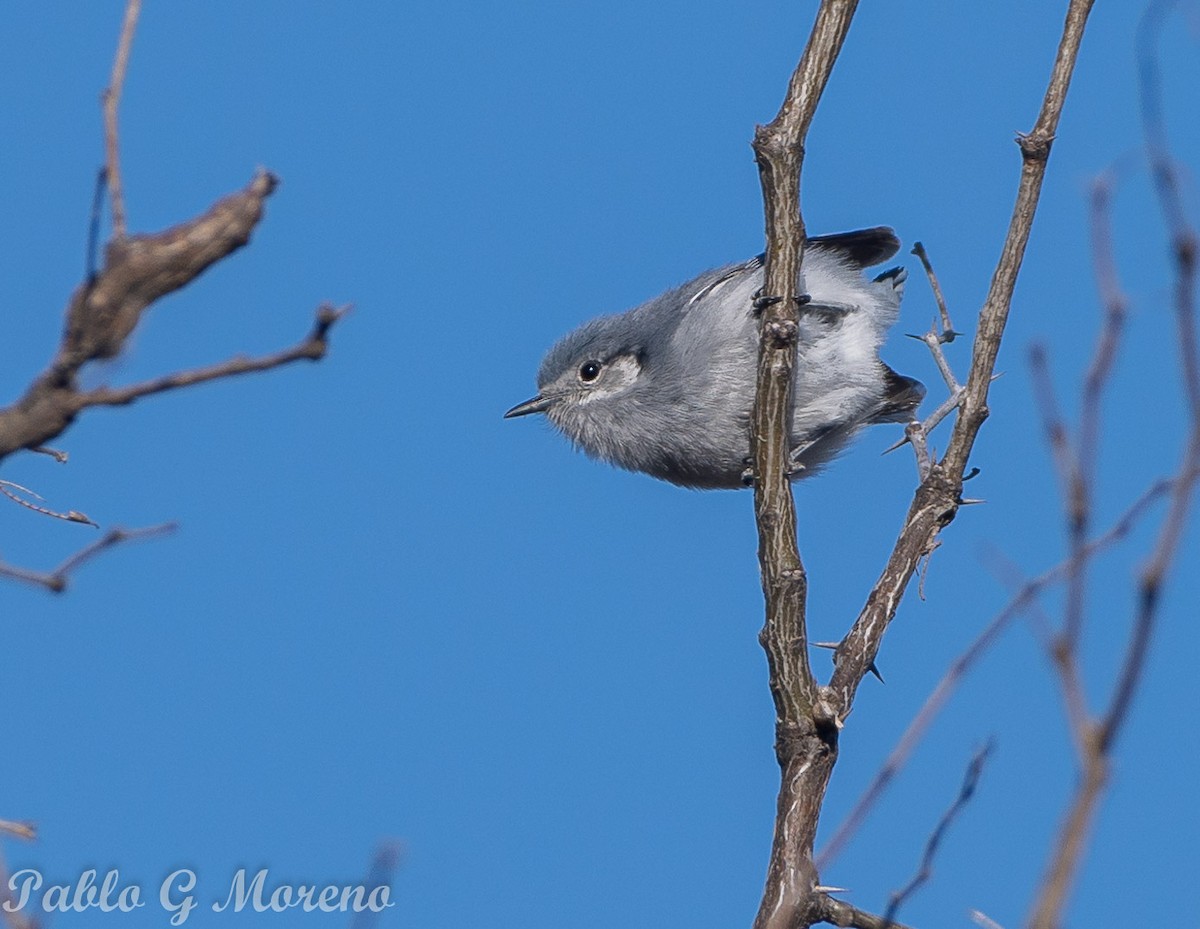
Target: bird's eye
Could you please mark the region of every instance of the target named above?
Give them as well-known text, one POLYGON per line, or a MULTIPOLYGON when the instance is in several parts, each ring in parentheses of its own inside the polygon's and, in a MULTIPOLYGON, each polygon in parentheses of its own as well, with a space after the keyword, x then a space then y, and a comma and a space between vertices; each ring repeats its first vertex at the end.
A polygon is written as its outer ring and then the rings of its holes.
POLYGON ((599 375, 601 370, 601 363, 592 359, 582 364, 579 370, 579 377, 582 382, 587 383, 595 381, 599 375))

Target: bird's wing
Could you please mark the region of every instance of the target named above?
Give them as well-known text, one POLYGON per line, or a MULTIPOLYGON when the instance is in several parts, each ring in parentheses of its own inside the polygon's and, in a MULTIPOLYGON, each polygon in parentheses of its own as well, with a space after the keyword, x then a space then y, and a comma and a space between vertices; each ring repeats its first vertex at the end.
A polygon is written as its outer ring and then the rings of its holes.
POLYGON ((740 279, 746 274, 760 270, 763 266, 763 256, 759 255, 743 263, 730 266, 722 270, 710 280, 705 281, 686 301, 687 306, 692 305, 711 295, 720 288, 732 281, 740 279))

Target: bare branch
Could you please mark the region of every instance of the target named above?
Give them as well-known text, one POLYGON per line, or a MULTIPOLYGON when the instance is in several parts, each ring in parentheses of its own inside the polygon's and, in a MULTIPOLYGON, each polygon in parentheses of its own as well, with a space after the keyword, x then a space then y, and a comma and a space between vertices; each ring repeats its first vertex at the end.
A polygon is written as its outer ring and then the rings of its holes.
POLYGON ((770 687, 776 710, 776 754, 782 771, 774 835, 762 902, 754 923, 755 929, 794 929, 824 918, 815 911, 817 876, 811 858, 820 809, 836 755, 837 716, 826 706, 809 664, 805 608, 807 579, 797 546, 795 508, 790 485, 790 401, 794 376, 805 233, 800 207, 799 184, 807 132, 854 15, 858 0, 822 0, 810 36, 775 120, 757 128, 753 144, 763 191, 766 243, 757 387, 751 422, 755 509, 766 619, 760 638, 768 659, 770 687))
MULTIPOLYGON (((1141 109, 1152 173, 1170 238, 1175 267, 1174 299, 1184 396, 1189 413, 1188 430, 1178 474, 1172 485, 1169 505, 1150 557, 1140 573, 1134 623, 1108 707, 1098 721, 1088 725, 1081 781, 1052 850, 1050 861, 1030 919, 1030 929, 1055 929, 1060 923, 1108 777, 1112 751, 1142 677, 1149 646, 1155 628, 1161 591, 1176 554, 1200 468, 1200 348, 1197 344, 1195 310, 1197 235, 1186 219, 1178 184, 1166 149, 1156 45, 1166 15, 1174 4, 1168 0, 1151 3, 1139 24, 1138 35, 1141 109)), ((1098 250, 1098 274, 1103 292, 1115 279, 1115 268, 1107 286, 1104 274, 1112 267, 1098 250)), ((1092 368, 1103 367, 1102 358, 1092 368)))
MULTIPOLYGON (((131 236, 109 243, 105 268, 94 278, 82 283, 70 300, 63 340, 53 361, 16 403, 0 411, 0 460, 18 449, 39 447, 63 433, 81 410, 99 403, 122 402, 120 392, 80 392, 76 375, 86 362, 115 356, 138 324, 144 311, 157 300, 189 283, 210 266, 246 243, 263 214, 264 201, 277 186, 275 177, 260 171, 246 188, 217 202, 204 214, 188 222, 152 235, 131 236)), ((327 331, 342 312, 323 307, 313 334, 292 352, 298 357, 318 358, 323 354, 327 331)), ((166 384, 176 374, 141 388, 148 393, 183 384, 166 384)), ((287 351, 273 358, 277 365, 293 358, 287 351)), ((230 373, 243 373, 238 363, 230 362, 230 373)), ((212 379, 212 371, 205 368, 198 380, 212 379)))
POLYGON ((102 96, 104 114, 106 163, 105 175, 110 193, 110 200, 113 217, 114 237, 119 240, 126 236, 126 219, 119 159, 119 142, 117 118, 120 99, 141 4, 139 0, 128 0, 110 82, 102 96))
MULTIPOLYGON (((0 461, 17 450, 28 449, 66 461, 66 453, 45 446, 69 427, 80 412, 90 407, 128 404, 141 397, 226 377, 266 370, 302 359, 316 360, 326 355, 329 330, 350 308, 319 307, 312 333, 293 347, 259 358, 236 357, 216 365, 175 373, 126 387, 85 390, 79 386, 79 371, 90 362, 118 356, 148 308, 163 297, 189 284, 207 269, 246 244, 263 216, 265 201, 279 184, 276 176, 260 169, 246 188, 217 201, 204 214, 155 234, 128 235, 119 154, 118 111, 141 5, 140 0, 128 0, 109 84, 103 94, 105 166, 98 177, 89 222, 85 278, 68 301, 63 336, 52 361, 14 404, 0 410, 0 461), (107 183, 111 198, 114 232, 105 250, 103 267, 96 268, 103 189, 107 183)), ((117 543, 169 531, 169 526, 138 530, 113 530, 48 574, 0 563, 0 575, 56 591, 66 589, 69 573, 101 551, 117 543)), ((0 491, 24 506, 46 515, 78 522, 92 522, 79 512, 57 513, 10 492, 11 483, 2 482, 0 491)))
POLYGON ((0 820, 0 832, 30 841, 36 839, 37 832, 35 824, 25 821, 16 821, 0 820))
POLYGON ((954 801, 942 816, 927 840, 918 868, 908 883, 899 891, 892 895, 884 915, 885 922, 891 925, 902 904, 931 878, 933 861, 939 846, 950 826, 973 796, 992 746, 990 742, 975 753, 968 764, 960 789, 954 801))
POLYGON ((1030 346, 1028 359, 1036 407, 1040 415, 1044 432, 1053 457, 1062 487, 1064 497, 1070 494, 1072 486, 1077 483, 1078 465, 1054 386, 1045 347, 1037 342, 1030 346))
MULTIPOLYGON (((374 888, 384 886, 391 887, 404 850, 399 842, 392 841, 381 843, 373 857, 369 871, 363 883, 365 887, 374 888)), ((374 929, 380 922, 381 910, 368 908, 355 914, 350 924, 350 929, 374 929)))
POLYGON ((44 499, 39 495, 30 489, 11 481, 0 479, 0 493, 17 504, 41 515, 56 519, 89 525, 99 528, 97 524, 84 514, 74 510, 63 512, 56 511, 33 503, 19 496, 13 489, 30 495, 38 500, 44 499))
POLYGON ((59 464, 66 464, 69 458, 69 453, 65 451, 52 448, 45 446, 36 446, 29 450, 35 453, 44 454, 53 457, 59 464))
POLYGON ((314 328, 306 338, 289 349, 258 358, 235 357, 207 367, 178 372, 149 381, 118 388, 101 387, 77 395, 78 410, 93 406, 112 406, 129 404, 141 397, 237 375, 264 371, 300 360, 319 360, 327 352, 327 334, 331 326, 349 311, 349 305, 338 308, 326 304, 318 308, 314 328))
POLYGON ((66 590, 72 572, 107 549, 126 541, 137 541, 174 532, 177 525, 170 523, 144 528, 129 530, 117 528, 111 529, 100 539, 71 556, 50 573, 43 573, 0 563, 0 576, 42 587, 54 593, 61 593, 66 590))
POLYGON ((849 904, 824 894, 818 900, 818 920, 840 927, 852 927, 852 929, 908 929, 908 927, 894 921, 859 909, 849 904))
POLYGON ((941 324, 940 342, 950 343, 960 334, 954 330, 946 303, 940 285, 925 248, 921 242, 915 242, 911 251, 921 262, 934 295, 939 312, 941 324))

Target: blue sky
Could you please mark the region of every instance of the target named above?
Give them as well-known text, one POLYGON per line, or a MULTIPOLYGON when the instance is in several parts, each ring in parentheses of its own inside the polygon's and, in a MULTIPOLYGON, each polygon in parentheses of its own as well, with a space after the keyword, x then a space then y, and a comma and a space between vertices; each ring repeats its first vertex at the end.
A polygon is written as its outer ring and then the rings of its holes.
MULTIPOLYGON (((107 526, 180 522, 177 535, 114 551, 80 571, 66 596, 0 585, 7 743, 0 771, 0 818, 37 820, 38 843, 3 842, 10 868, 35 867, 60 883, 93 866, 144 886, 152 904, 131 915, 63 914, 54 926, 167 926, 156 886, 175 867, 196 870, 204 900, 222 898, 236 869, 270 867, 273 880, 341 883, 361 876, 381 839, 405 849, 385 927, 748 925, 761 892, 777 783, 750 494, 689 492, 586 460, 538 421, 503 422, 502 411, 531 395, 540 355, 561 334, 593 315, 625 309, 707 268, 762 250, 761 199, 748 140, 776 111, 816 3, 447 3, 148 3, 136 40, 121 118, 130 228, 151 231, 188 218, 266 165, 284 179, 251 246, 153 310, 126 355, 88 375, 115 384, 296 341, 321 300, 355 303, 326 360, 85 415, 60 441, 71 463, 15 456, 0 474, 107 526)), ((1044 343, 1069 410, 1094 338, 1099 310, 1086 246, 1088 180, 1139 146, 1132 38, 1141 3, 1098 3, 1049 169, 971 487, 988 505, 966 508, 942 538, 920 602, 910 590, 880 655, 886 685, 867 681, 845 732, 823 824, 835 826, 951 660, 1007 599, 981 556, 996 547, 1031 574, 1063 557, 1060 499, 1032 403, 1026 352, 1044 343)), ((1007 4, 863 4, 809 138, 802 203, 813 233, 887 223, 930 249, 959 329, 971 332, 1004 235, 1020 164, 1013 133, 1033 126, 1065 4, 1024 0, 1007 4)), ((1017 623, 972 675, 855 842, 823 877, 876 911, 907 880, 974 747, 997 739, 980 791, 944 844, 933 880, 900 915, 917 926, 966 926, 971 907, 1010 927, 1021 924, 1074 778, 1069 741, 1049 665, 1028 627, 1017 623)), ((61 8, 11 6, 4 42, 0 394, 9 403, 53 352, 66 299, 81 276, 89 198, 101 151, 98 93, 107 80, 123 4, 110 0, 61 8)), ((1198 747, 1192 731, 1200 538, 1186 534, 1148 667, 1069 917, 1073 925, 1104 924, 1137 888, 1142 923, 1164 922, 1195 897, 1198 747)), ((1178 459, 1180 406, 1165 237, 1143 172, 1124 174, 1114 215, 1131 325, 1105 407, 1096 524, 1105 526, 1178 459)), ((879 455, 900 429, 877 427, 828 472, 796 488, 814 639, 839 638, 881 567, 916 481, 909 455, 879 455)), ((1103 699, 1130 627, 1132 576, 1151 541, 1159 510, 1097 568, 1085 643, 1089 695, 1103 699)), ((1200 82, 1195 5, 1169 27, 1162 47, 1169 130, 1195 218, 1200 141, 1190 90, 1200 82)), ((47 569, 96 533, 0 506, 0 556, 47 569)), ((916 272, 885 359, 940 392, 924 347, 900 335, 927 326, 934 304, 916 272)), ((347 924, 343 916, 218 914, 198 909, 187 925, 347 924)), ((969 347, 957 341, 949 358, 965 374, 969 347)))

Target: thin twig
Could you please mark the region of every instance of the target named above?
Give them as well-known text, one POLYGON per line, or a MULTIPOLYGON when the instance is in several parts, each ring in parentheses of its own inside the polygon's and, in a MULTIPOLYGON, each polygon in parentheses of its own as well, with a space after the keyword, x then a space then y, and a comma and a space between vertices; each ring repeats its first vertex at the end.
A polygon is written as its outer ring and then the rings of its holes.
POLYGON ((327 334, 330 328, 351 309, 349 305, 336 308, 326 304, 318 308, 314 327, 307 337, 292 347, 269 355, 257 358, 235 357, 210 366, 179 372, 120 388, 100 387, 77 395, 76 405, 79 411, 88 407, 126 405, 141 397, 237 375, 260 372, 285 365, 298 360, 318 360, 325 356, 328 346, 327 334))
MULTIPOLYGON (((1090 522, 1090 470, 1086 476, 1077 451, 1070 441, 1069 431, 1059 405, 1044 347, 1036 343, 1030 348, 1029 360, 1036 407, 1040 413, 1047 442, 1051 449, 1066 506, 1067 544, 1071 568, 1066 579, 1067 595, 1066 617, 1062 631, 1054 631, 1047 625, 1049 635, 1048 652, 1057 669, 1073 739, 1079 752, 1084 753, 1086 711, 1077 657, 1077 647, 1082 618, 1087 562, 1078 556, 1083 547, 1090 522)), ((1092 402, 1099 403, 1099 389, 1091 397, 1092 402)))
POLYGON ((1077 481, 1078 465, 1070 439, 1069 432, 1055 390, 1045 347, 1038 342, 1029 347, 1028 360, 1036 408, 1040 415, 1047 443, 1050 447, 1064 496, 1069 496, 1072 485, 1077 481))
POLYGON ((910 252, 918 257, 921 262, 934 295, 941 321, 940 341, 946 343, 953 342, 956 337, 961 334, 954 330, 941 287, 925 248, 921 242, 916 242, 910 252))
POLYGON ((937 457, 929 452, 927 439, 934 428, 960 404, 964 391, 945 356, 942 346, 954 341, 960 334, 953 329, 947 306, 931 262, 923 245, 918 241, 911 251, 920 258, 938 306, 940 319, 935 319, 928 331, 921 335, 908 334, 908 337, 922 341, 928 348, 948 390, 948 396, 924 421, 907 424, 904 438, 885 450, 885 454, 911 442, 916 455, 919 479, 923 483, 929 476, 937 457))
POLYGON ((107 549, 124 542, 141 540, 171 533, 177 528, 173 522, 160 525, 130 530, 117 528, 111 529, 101 538, 68 558, 50 573, 43 573, 0 563, 0 576, 42 587, 54 593, 60 593, 66 590, 71 574, 82 565, 107 549))
MULTIPOLYGON (((1085 760, 1088 749, 1089 728, 1086 701, 1076 651, 1065 646, 1063 636, 1038 600, 1026 601, 1024 612, 1038 641, 1055 666, 1062 695, 1070 733, 1080 761, 1085 760)), ((1003 555, 998 549, 992 549, 988 560, 992 573, 1013 591, 1020 591, 1026 578, 1012 560, 1003 555)), ((1070 553, 1066 562, 1065 585, 1070 586, 1071 578, 1079 573, 1078 562, 1092 559, 1085 557, 1082 546, 1070 553)))
POLYGON ((87 238, 85 252, 85 281, 94 281, 98 275, 100 268, 100 236, 101 218, 104 195, 107 186, 108 168, 101 168, 97 173, 89 217, 87 238))
POLYGON ((58 463, 62 464, 67 463, 69 457, 69 453, 63 450, 56 449, 46 446, 35 446, 29 450, 35 453, 47 455, 54 458, 58 463))
POLYGON ((126 235, 126 218, 119 158, 118 110, 132 44, 141 5, 140 0, 128 0, 116 55, 109 84, 102 96, 105 128, 106 178, 110 194, 110 201, 113 219, 114 238, 123 239, 126 235))
POLYGON ((29 495, 39 500, 44 499, 39 495, 30 489, 11 481, 5 480, 0 480, 0 493, 17 504, 41 515, 61 520, 89 525, 99 528, 97 524, 84 514, 74 510, 63 512, 56 511, 33 503, 13 492, 14 489, 29 495))
POLYGON ((929 348, 945 384, 952 395, 956 395, 961 391, 961 387, 945 356, 941 346, 944 342, 943 333, 936 330, 936 321, 926 333, 919 335, 909 334, 909 337, 923 342, 929 348))
POLYGON ((992 749, 990 742, 975 752, 969 762, 959 791, 949 808, 945 811, 927 840, 918 868, 908 883, 900 890, 892 894, 884 916, 886 923, 892 923, 901 906, 922 886, 929 880, 933 872, 933 861, 939 846, 950 826, 973 796, 981 776, 985 762, 992 749))
MULTIPOLYGON (((1099 456, 1099 437, 1103 393, 1110 379, 1127 311, 1127 302, 1119 283, 1109 211, 1112 171, 1096 179, 1091 192, 1091 236, 1094 271, 1104 312, 1104 321, 1083 384, 1078 444, 1072 457, 1073 469, 1064 497, 1067 507, 1068 543, 1073 552, 1081 546, 1090 529, 1093 493, 1099 456)), ((1079 561, 1068 580, 1063 630, 1054 655, 1067 674, 1075 674, 1073 654, 1077 651, 1084 616, 1088 564, 1079 561)))
POLYGON ((816 914, 817 920, 839 927, 851 927, 851 929, 909 929, 904 925, 877 915, 867 912, 827 895, 818 896, 816 914))

